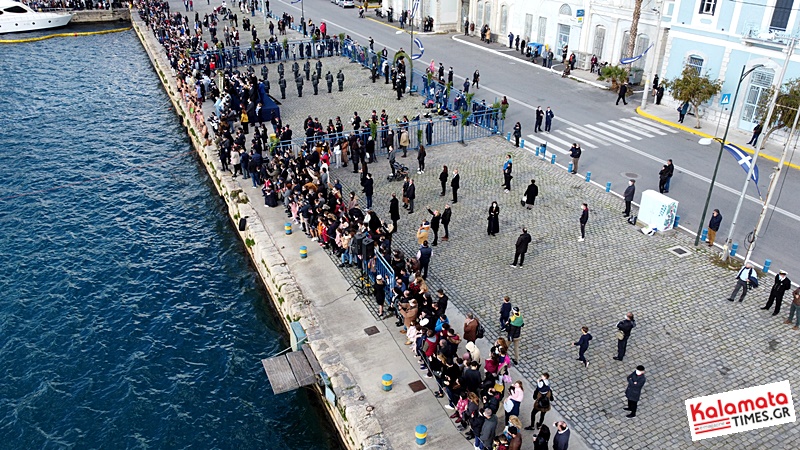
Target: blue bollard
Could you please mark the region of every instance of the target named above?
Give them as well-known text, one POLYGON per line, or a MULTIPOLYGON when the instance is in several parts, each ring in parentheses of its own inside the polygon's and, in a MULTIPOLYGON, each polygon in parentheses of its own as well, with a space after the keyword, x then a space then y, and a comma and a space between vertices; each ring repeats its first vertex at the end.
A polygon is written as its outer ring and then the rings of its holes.
POLYGON ((681 217, 676 215, 673 226, 673 228, 678 228, 679 226, 680 218, 681 217))
POLYGON ((708 229, 703 228, 701 236, 701 241, 706 243, 708 234, 708 229))
POLYGON ((735 257, 739 246, 738 243, 733 243, 731 247, 730 254, 731 257, 735 257))
POLYGON ((551 156, 551 165, 554 165, 556 161, 556 155, 554 154, 552 155, 551 156))
POLYGON ((766 273, 769 271, 771 265, 771 261, 770 259, 766 259, 763 268, 763 272, 766 273))
POLYGON ((590 182, 591 178, 591 172, 588 172, 588 170, 585 177, 585 181, 588 182, 590 182))
POLYGON ((292 223, 290 222, 286 222, 285 225, 285 234, 287 235, 291 235, 292 233, 292 223))
POLYGON ((427 435, 427 427, 424 425, 418 425, 415 429, 416 444, 419 445, 423 445, 426 443, 427 435))
POLYGON ((609 193, 611 189, 611 182, 607 182, 605 190, 605 192, 609 193))
POLYGON ((525 141, 526 140, 522 139, 520 141, 520 148, 524 148, 525 146, 525 141))
POLYGON ((511 132, 507 133, 507 141, 511 142, 510 141, 511 137, 511 133, 509 133, 511 132))
POLYGON ((385 374, 382 376, 382 380, 383 390, 386 391, 390 391, 392 390, 393 378, 391 374, 385 374))
POLYGON ((569 173, 573 172, 573 163, 569 163, 567 169, 569 173))
POLYGON ((308 254, 308 251, 306 246, 301 246, 299 251, 300 255, 300 258, 303 259, 307 258, 308 254))
POLYGON ((537 156, 538 157, 540 152, 540 148, 541 147, 537 146, 535 148, 535 156, 537 156))

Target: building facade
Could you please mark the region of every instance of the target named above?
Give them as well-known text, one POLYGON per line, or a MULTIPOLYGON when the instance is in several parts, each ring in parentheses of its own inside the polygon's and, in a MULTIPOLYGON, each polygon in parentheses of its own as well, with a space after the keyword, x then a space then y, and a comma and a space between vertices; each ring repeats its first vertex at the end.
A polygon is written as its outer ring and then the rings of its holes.
MULTIPOLYGON (((675 12, 671 20, 669 38, 665 51, 662 75, 667 78, 677 78, 685 66, 690 65, 702 73, 708 73, 712 79, 719 79, 723 81, 721 94, 710 100, 701 113, 705 119, 716 120, 733 113, 732 126, 745 130, 752 130, 757 121, 757 105, 770 87, 779 83, 779 75, 785 59, 790 36, 795 35, 798 28, 798 5, 794 5, 795 0, 759 0, 737 1, 707 0, 676 0, 675 12), (743 67, 746 71, 759 64, 764 66, 756 70, 743 81, 737 102, 732 112, 720 103, 723 94, 734 95, 743 67)), ((800 74, 800 58, 795 51, 791 57, 783 82, 797 78, 800 74)))
MULTIPOLYGON (((419 0, 419 7, 414 21, 415 27, 421 26, 421 20, 428 16, 434 18, 434 31, 455 31, 463 28, 463 24, 460 24, 461 20, 460 8, 461 0, 419 0)), ((382 0, 382 8, 387 11, 389 7, 393 8, 395 20, 399 17, 401 11, 411 11, 415 0, 382 0)))

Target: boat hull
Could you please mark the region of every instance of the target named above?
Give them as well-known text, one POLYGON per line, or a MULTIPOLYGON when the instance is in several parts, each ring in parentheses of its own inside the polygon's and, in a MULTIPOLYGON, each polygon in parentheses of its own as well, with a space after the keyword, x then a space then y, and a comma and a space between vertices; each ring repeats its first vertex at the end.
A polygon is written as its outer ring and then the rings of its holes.
POLYGON ((14 20, 9 20, 5 17, 0 20, 0 34, 4 34, 22 32, 26 32, 50 29, 66 26, 72 20, 72 14, 40 13, 33 15, 24 14, 27 17, 11 18, 14 20))

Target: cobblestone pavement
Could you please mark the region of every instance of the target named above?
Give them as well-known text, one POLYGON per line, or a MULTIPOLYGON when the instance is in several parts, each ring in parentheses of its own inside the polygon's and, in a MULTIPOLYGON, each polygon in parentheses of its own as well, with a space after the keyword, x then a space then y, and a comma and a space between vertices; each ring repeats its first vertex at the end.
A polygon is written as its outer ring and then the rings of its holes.
MULTIPOLYGON (((395 245, 410 253, 416 252, 415 229, 427 217, 426 206, 441 209, 451 197, 440 197, 438 177, 442 163, 461 172, 460 201, 452 207, 451 240, 435 247, 429 277, 433 288, 444 286, 458 309, 476 312, 488 325, 495 322, 501 297, 508 294, 526 317, 519 370, 531 381, 542 371, 550 372, 558 399, 554 405, 593 448, 800 448, 800 431, 788 425, 737 434, 692 444, 688 433, 684 399, 786 379, 800 386, 788 346, 796 344, 798 337, 783 321, 757 309, 765 303, 771 281, 761 280, 765 287, 750 293, 743 304, 724 301, 733 286, 734 273, 711 264, 711 253, 702 249, 680 259, 666 250, 678 244, 691 249, 693 240, 683 234, 646 237, 622 219, 622 200, 538 158, 498 137, 429 148, 425 174, 414 176, 417 187, 417 210, 412 216, 402 213, 395 245), (648 379, 636 419, 624 417, 626 376, 640 363, 647 368, 648 379), (628 310, 638 315, 625 363, 610 359, 616 353, 614 326, 628 310), (533 238, 524 269, 509 268, 520 226, 527 226, 533 238), (584 324, 595 337, 588 352, 589 369, 582 368, 570 343, 576 341, 584 324), (501 168, 506 151, 515 155, 513 192, 503 194, 501 168), (520 196, 532 177, 541 189, 535 208, 529 211, 519 205, 520 196), (500 235, 486 236, 486 215, 492 200, 500 204, 500 235), (580 204, 586 201, 591 210, 586 242, 578 242, 580 204)), ((355 110, 365 119, 373 109, 387 109, 391 119, 418 110, 419 96, 397 101, 381 81, 372 88, 367 71, 343 59, 325 58, 323 71, 345 69, 345 92, 329 94, 311 95, 310 82, 305 85, 303 98, 297 98, 293 84, 287 88, 287 98, 281 106, 285 121, 301 131, 301 120, 310 114, 323 120, 340 115, 346 124, 355 110)), ((385 157, 370 167, 376 179, 374 208, 381 218, 387 218, 390 193, 400 194, 402 183, 385 181, 388 165, 385 157)), ((349 168, 331 170, 350 189, 358 191, 358 178, 349 168)), ((400 161, 416 170, 416 153, 400 161)), ((497 334, 496 327, 487 327, 488 338, 497 334)), ((278 76, 272 64, 270 78, 278 76)), ((529 415, 522 412, 525 426, 529 415)))
MULTIPOLYGON (((442 164, 461 172, 461 186, 450 229, 451 240, 434 248, 429 278, 433 287, 444 286, 459 309, 475 311, 487 323, 495 323, 502 295, 509 295, 526 317, 519 370, 531 381, 544 371, 551 373, 557 398, 555 406, 595 449, 628 448, 800 448, 800 434, 792 425, 768 428, 691 444, 684 403, 689 398, 787 379, 799 385, 790 348, 799 337, 782 320, 758 309, 765 303, 771 281, 763 280, 764 287, 750 293, 743 304, 725 301, 733 286, 734 272, 711 264, 711 253, 701 249, 680 259, 666 250, 679 244, 691 250, 693 239, 683 233, 646 237, 622 218, 622 200, 512 145, 499 137, 472 141, 466 147, 459 144, 436 147, 428 152, 426 173, 414 176, 417 187, 416 213, 409 215, 403 212, 395 245, 416 253, 415 230, 428 215, 425 206, 441 209, 452 197, 440 197, 438 177, 442 164), (648 379, 636 419, 625 418, 625 377, 639 364, 646 366, 648 379), (624 363, 613 360, 616 353, 615 325, 630 310, 638 316, 624 363), (521 226, 527 226, 534 238, 523 269, 510 268, 516 238, 521 226), (577 351, 569 345, 578 339, 582 325, 588 326, 594 337, 587 355, 591 365, 586 369, 576 360, 577 351), (501 168, 506 151, 515 156, 515 175, 512 192, 503 194, 501 168), (530 179, 535 177, 541 193, 532 211, 519 206, 520 197, 530 179), (500 234, 493 238, 486 235, 487 210, 494 199, 500 204, 500 234), (578 243, 580 206, 585 200, 591 209, 586 241, 578 243)), ((382 168, 377 170, 374 208, 382 219, 387 217, 390 193, 400 193, 402 183, 385 181, 382 168)), ((357 176, 344 169, 332 172, 350 186, 357 186, 357 176)))

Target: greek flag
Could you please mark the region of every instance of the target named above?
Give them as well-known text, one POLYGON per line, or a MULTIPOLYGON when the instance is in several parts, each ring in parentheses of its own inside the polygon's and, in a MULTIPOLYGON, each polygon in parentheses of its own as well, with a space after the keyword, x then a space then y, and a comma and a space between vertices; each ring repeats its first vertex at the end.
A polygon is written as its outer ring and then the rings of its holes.
POLYGON ((649 45, 642 54, 628 58, 624 58, 620 59, 620 64, 630 64, 642 58, 653 46, 653 44, 649 45))
POLYGON ((414 0, 411 11, 410 18, 412 19, 415 17, 418 10, 420 4, 420 0, 414 0))
POLYGON ((293 0, 292 2, 291 0, 291 4, 295 4, 300 2, 304 0, 293 0))
MULTIPOLYGON (((749 173, 752 161, 752 157, 742 149, 735 145, 731 144, 726 144, 724 147, 736 160, 745 172, 749 173)), ((753 170, 751 179, 755 184, 760 197, 760 189, 758 188, 759 174, 758 166, 756 165, 753 170)))
POLYGON ((414 41, 419 50, 419 53, 413 53, 413 49, 412 51, 412 55, 411 56, 412 60, 417 60, 421 58, 423 56, 424 52, 424 47, 421 41, 417 38, 415 38, 414 41))

